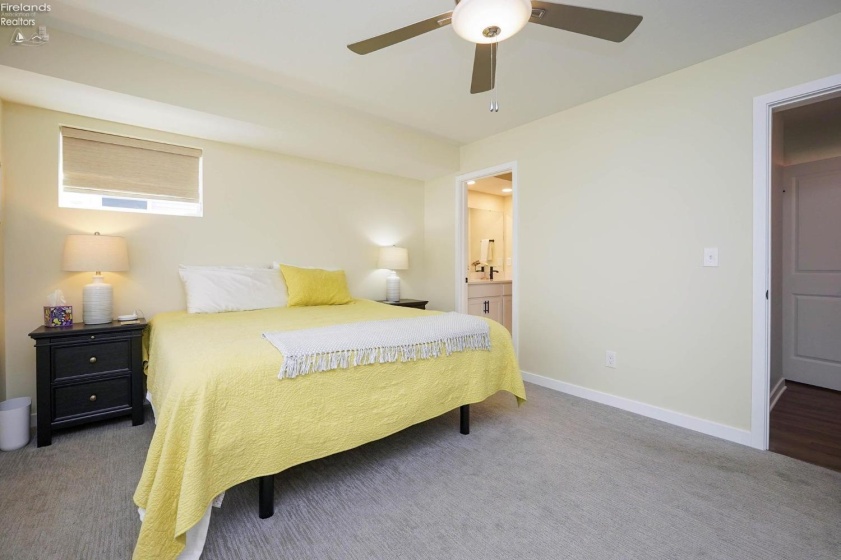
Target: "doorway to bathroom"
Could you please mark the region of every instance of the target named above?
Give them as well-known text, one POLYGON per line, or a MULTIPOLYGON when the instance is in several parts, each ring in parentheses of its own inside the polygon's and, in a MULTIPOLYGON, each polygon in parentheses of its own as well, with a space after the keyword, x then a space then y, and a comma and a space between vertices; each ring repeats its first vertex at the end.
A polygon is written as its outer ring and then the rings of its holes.
POLYGON ((518 334, 519 307, 517 230, 518 192, 516 163, 512 162, 462 175, 456 179, 456 229, 455 298, 457 311, 495 320, 507 328, 511 334, 515 350, 518 350, 518 334))

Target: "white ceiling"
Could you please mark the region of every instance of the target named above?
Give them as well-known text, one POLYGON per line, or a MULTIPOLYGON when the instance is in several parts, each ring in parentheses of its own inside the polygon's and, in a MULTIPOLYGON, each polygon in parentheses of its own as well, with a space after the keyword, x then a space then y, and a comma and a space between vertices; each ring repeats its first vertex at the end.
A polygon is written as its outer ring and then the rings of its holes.
POLYGON ((645 19, 633 35, 620 45, 536 25, 528 25, 521 33, 500 45, 497 80, 500 112, 488 113, 488 94, 469 95, 473 48, 447 27, 364 57, 349 52, 346 45, 453 9, 451 0, 318 0, 179 0, 65 0, 52 3, 48 24, 94 39, 173 61, 186 62, 235 79, 239 76, 258 79, 284 91, 292 91, 350 108, 463 144, 482 138, 841 12, 839 0, 575 0, 575 4, 643 15, 645 19))

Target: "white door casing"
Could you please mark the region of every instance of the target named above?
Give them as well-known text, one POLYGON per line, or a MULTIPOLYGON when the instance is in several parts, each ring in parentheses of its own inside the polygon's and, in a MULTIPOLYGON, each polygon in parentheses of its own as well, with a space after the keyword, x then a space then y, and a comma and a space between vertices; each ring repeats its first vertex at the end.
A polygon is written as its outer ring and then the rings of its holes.
POLYGON ((770 281, 771 243, 770 210, 772 151, 772 121, 774 112, 835 97, 841 96, 841 73, 755 97, 753 103, 753 240, 751 378, 751 415, 750 432, 746 438, 736 437, 730 439, 766 451, 769 443, 769 407, 770 318, 769 291, 772 287, 770 281))
POLYGON ((783 326, 783 375, 785 379, 841 391, 841 157, 787 167, 784 173, 782 270, 783 326))

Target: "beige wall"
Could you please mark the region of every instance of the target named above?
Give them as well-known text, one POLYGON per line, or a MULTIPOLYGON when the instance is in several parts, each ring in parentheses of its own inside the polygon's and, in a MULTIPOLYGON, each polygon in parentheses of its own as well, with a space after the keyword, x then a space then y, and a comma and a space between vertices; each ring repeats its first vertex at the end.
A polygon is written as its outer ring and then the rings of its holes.
POLYGON ((504 201, 502 197, 481 192, 468 190, 467 195, 468 219, 467 227, 468 235, 468 251, 464 269, 470 278, 479 278, 488 273, 477 273, 470 267, 470 263, 480 259, 480 247, 482 238, 495 238, 494 249, 492 262, 495 270, 501 270, 504 259, 504 244, 503 240, 504 234, 504 201))
POLYGON ((456 175, 447 175, 425 183, 424 206, 425 254, 427 266, 426 275, 426 286, 424 298, 429 300, 428 308, 446 311, 455 311, 455 292, 454 277, 455 271, 456 187, 456 175))
MULTIPOLYGON (((752 111, 753 97, 841 72, 841 16, 836 16, 464 147, 460 169, 465 173, 516 160, 519 168, 519 220, 528 226, 519 228, 520 364, 525 371, 742 429, 750 429, 751 388, 752 194, 752 111), (703 247, 719 247, 721 267, 701 267, 703 247), (618 369, 604 368, 605 350, 617 351, 618 369)), ((426 211, 454 216, 454 198, 441 196, 446 186, 439 181, 426 184, 426 211)), ((452 285, 453 268, 432 270, 442 289, 452 285)), ((439 222, 434 238, 448 239, 439 222)))
MULTIPOLYGON (((265 84, 267 73, 259 72, 256 80, 242 75, 253 74, 254 68, 236 64, 236 80, 209 69, 204 65, 153 55, 140 49, 127 49, 113 43, 80 36, 57 26, 50 28, 49 49, 21 49, 0 40, 0 96, 7 100, 128 124, 194 136, 416 179, 424 180, 457 170, 459 156, 457 143, 343 106, 330 104, 319 97, 265 84), (8 69, 26 70, 23 74, 8 69)), ((227 64, 223 58, 214 58, 214 64, 227 64)))
MULTIPOLYGON (((496 236, 494 266, 495 271, 501 271, 502 277, 510 279, 511 267, 506 264, 512 257, 512 197, 495 195, 477 191, 467 190, 467 203, 468 209, 486 210, 499 213, 501 224, 499 228, 500 235, 496 236)), ((487 273, 476 273, 468 264, 478 259, 479 245, 476 244, 487 235, 479 235, 475 232, 471 221, 474 214, 468 211, 468 221, 469 253, 466 270, 470 278, 479 278, 487 273)))
POLYGON ((5 343, 5 292, 4 288, 5 278, 4 237, 5 217, 5 204, 4 195, 5 189, 3 180, 5 161, 3 149, 3 115, 4 103, 0 99, 0 401, 4 400, 6 396, 6 385, 5 364, 6 360, 5 343))
POLYGON ((401 274, 403 294, 408 297, 423 297, 424 259, 424 195, 422 182, 239 147, 177 136, 8 103, 2 117, 6 170, 6 289, 6 389, 9 397, 35 395, 34 350, 27 334, 41 323, 41 307, 48 292, 60 287, 80 317, 82 286, 89 282, 89 274, 62 272, 60 262, 66 234, 99 232, 126 236, 132 266, 130 272, 105 274, 115 291, 115 313, 126 313, 138 307, 149 317, 160 311, 184 308, 184 298, 177 270, 178 264, 268 264, 275 261, 301 265, 345 268, 353 295, 375 299, 384 298, 386 271, 376 270, 377 246, 396 244, 409 248, 412 268, 401 274), (60 123, 204 148, 204 218, 193 218, 57 208, 58 130, 60 123))
POLYGON ((504 197, 489 194, 481 192, 467 190, 467 204, 468 208, 474 208, 499 212, 504 212, 505 206, 504 197))

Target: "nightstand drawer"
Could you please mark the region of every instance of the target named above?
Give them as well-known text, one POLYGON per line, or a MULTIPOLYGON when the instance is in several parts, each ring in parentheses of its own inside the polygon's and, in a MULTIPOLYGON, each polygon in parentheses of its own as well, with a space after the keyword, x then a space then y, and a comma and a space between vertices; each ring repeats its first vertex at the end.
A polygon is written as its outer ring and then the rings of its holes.
POLYGON ((110 409, 122 407, 131 408, 131 379, 128 375, 123 377, 87 383, 55 387, 55 420, 60 420, 64 418, 94 413, 110 409))
POLYGON ((52 338, 53 343, 61 344, 76 343, 90 343, 118 338, 126 338, 126 333, 122 332, 98 332, 90 334, 68 335, 57 336, 59 334, 52 338))
POLYGON ((58 347, 53 349, 53 369, 54 379, 60 379, 120 370, 128 370, 130 366, 129 340, 111 342, 88 344, 77 346, 58 347))

